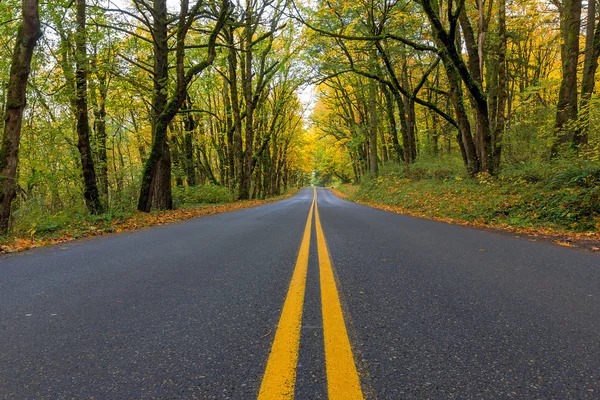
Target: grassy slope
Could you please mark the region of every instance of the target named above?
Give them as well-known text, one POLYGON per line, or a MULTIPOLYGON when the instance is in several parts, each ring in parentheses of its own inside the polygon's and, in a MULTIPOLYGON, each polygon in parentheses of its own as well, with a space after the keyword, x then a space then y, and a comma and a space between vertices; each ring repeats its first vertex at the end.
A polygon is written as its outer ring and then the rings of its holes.
POLYGON ((600 239, 600 167, 571 168, 554 173, 535 173, 531 171, 510 171, 496 179, 486 176, 471 178, 456 176, 440 176, 439 171, 429 174, 418 173, 408 177, 399 174, 389 173, 376 180, 368 180, 359 186, 341 185, 337 191, 349 199, 392 211, 410 215, 466 225, 485 226, 512 231, 560 238, 560 245, 576 241, 590 243, 585 247, 596 248, 600 239))

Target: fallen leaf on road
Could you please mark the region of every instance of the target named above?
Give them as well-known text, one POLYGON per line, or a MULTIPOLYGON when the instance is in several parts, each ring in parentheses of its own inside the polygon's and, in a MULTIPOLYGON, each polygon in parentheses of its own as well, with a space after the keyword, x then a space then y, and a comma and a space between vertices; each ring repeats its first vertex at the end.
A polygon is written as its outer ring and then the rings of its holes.
POLYGON ((554 243, 560 246, 567 247, 578 247, 568 242, 556 240, 555 239, 554 243))
POLYGON ((268 337, 270 334, 271 336, 272 331, 271 329, 268 333, 262 336, 261 335, 261 339, 268 337))

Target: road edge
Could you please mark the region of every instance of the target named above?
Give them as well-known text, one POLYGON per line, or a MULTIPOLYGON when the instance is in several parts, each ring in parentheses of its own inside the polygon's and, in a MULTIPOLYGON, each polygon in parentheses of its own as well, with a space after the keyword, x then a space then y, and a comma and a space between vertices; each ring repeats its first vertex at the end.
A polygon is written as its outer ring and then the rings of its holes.
POLYGON ((520 228, 508 225, 490 224, 486 224, 465 220, 449 218, 437 218, 429 216, 420 215, 408 209, 398 206, 391 206, 380 203, 357 200, 350 197, 333 187, 327 187, 336 197, 347 201, 377 209, 394 213, 427 220, 479 229, 503 234, 532 241, 548 242, 558 246, 567 247, 583 250, 588 252, 600 254, 600 233, 590 236, 583 234, 555 231, 547 229, 543 230, 534 228, 520 228))
POLYGON ((19 253, 28 250, 96 237, 140 230, 146 228, 171 224, 211 215, 257 207, 291 198, 300 190, 294 189, 283 195, 267 199, 238 201, 227 203, 174 210, 170 210, 152 213, 145 213, 137 212, 132 215, 117 222, 108 229, 92 229, 75 234, 67 232, 63 235, 55 238, 12 237, 0 243, 0 255, 19 253))

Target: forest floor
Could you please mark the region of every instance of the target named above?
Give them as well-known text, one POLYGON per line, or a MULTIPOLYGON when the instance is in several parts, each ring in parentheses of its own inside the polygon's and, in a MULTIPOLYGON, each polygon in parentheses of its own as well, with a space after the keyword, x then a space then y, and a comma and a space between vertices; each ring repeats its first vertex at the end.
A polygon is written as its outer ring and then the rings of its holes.
POLYGON ((524 182, 519 183, 498 181, 493 179, 410 179, 387 176, 376 180, 367 181, 360 185, 340 185, 332 189, 338 196, 351 201, 396 213, 461 225, 494 230, 535 241, 551 241, 559 246, 575 247, 596 252, 600 251, 600 186, 581 187, 574 185, 559 188, 539 183, 532 184, 524 182))
POLYGON ((234 201, 217 204, 203 204, 185 205, 175 210, 157 211, 149 213, 135 212, 129 212, 109 213, 96 216, 90 215, 72 220, 67 224, 58 226, 56 229, 30 230, 27 235, 20 234, 14 236, 0 237, 0 254, 18 252, 34 248, 57 244, 85 238, 129 231, 176 222, 182 221, 204 216, 259 206, 290 197, 298 191, 294 189, 283 195, 267 199, 234 201))

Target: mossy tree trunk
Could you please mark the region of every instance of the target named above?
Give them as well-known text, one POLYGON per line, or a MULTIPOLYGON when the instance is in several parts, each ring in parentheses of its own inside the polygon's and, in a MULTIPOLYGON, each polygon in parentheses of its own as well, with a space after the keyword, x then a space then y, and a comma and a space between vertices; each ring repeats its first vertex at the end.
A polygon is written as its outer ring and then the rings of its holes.
POLYGON ((107 125, 106 121, 107 115, 106 106, 108 94, 109 82, 108 73, 100 68, 98 65, 97 55, 95 55, 92 63, 92 67, 95 72, 97 83, 93 88, 91 97, 94 111, 94 122, 96 162, 96 166, 98 173, 98 181, 100 193, 108 208, 109 200, 108 167, 107 142, 107 125))
POLYGON ((6 233, 8 229, 11 211, 11 205, 16 193, 16 177, 19 157, 18 157, 22 123, 24 109, 26 105, 26 92, 34 49, 41 34, 37 0, 22 0, 22 23, 18 31, 12 60, 8 85, 2 142, 0 150, 0 234, 6 233))
POLYGON ((197 124, 196 118, 194 116, 191 111, 192 107, 191 99, 188 98, 184 107, 186 107, 188 111, 185 115, 184 120, 184 146, 185 168, 188 186, 192 187, 197 185, 194 152, 194 135, 196 130, 197 124))
POLYGON ((170 196, 170 190, 164 190, 168 187, 170 188, 171 179, 170 162, 167 166, 164 161, 170 158, 168 154, 162 155, 170 150, 167 141, 168 122, 163 117, 168 99, 168 58, 169 54, 168 41, 167 0, 153 0, 153 37, 154 53, 153 76, 152 119, 152 144, 150 154, 144 166, 140 196, 138 202, 138 210, 148 212, 153 208, 169 208, 172 203, 170 196))
POLYGON ((80 155, 84 185, 84 197, 88 210, 93 214, 98 214, 102 212, 103 208, 96 180, 96 175, 90 141, 90 128, 88 110, 88 102, 87 98, 88 94, 87 86, 88 70, 86 30, 86 0, 76 0, 76 19, 77 25, 75 39, 76 44, 75 55, 76 66, 75 77, 75 91, 74 108, 76 119, 76 128, 78 137, 78 141, 77 145, 80 155))
POLYGON ((369 121, 369 172, 372 177, 378 177, 378 146, 377 139, 378 129, 377 106, 377 91, 376 82, 373 80, 369 80, 368 97, 369 121))
POLYGON ((436 41, 440 48, 439 53, 449 74, 458 75, 471 97, 478 137, 481 139, 478 151, 481 155, 479 161, 480 171, 495 174, 496 172, 493 160, 493 153, 491 143, 491 131, 487 96, 483 89, 480 78, 475 74, 474 63, 478 64, 477 70, 480 70, 478 58, 469 56, 469 65, 466 64, 456 41, 459 25, 459 20, 464 12, 465 1, 458 2, 456 8, 451 1, 446 4, 449 8, 447 13, 449 21, 444 23, 440 15, 440 8, 435 0, 422 0, 420 3, 428 18, 436 41))
POLYGON ((551 151, 553 157, 557 156, 565 145, 570 147, 575 145, 575 140, 576 128, 575 123, 578 116, 578 105, 577 73, 579 54, 579 45, 581 18, 582 0, 563 0, 560 11, 561 19, 561 34, 563 42, 561 48, 562 70, 562 77, 557 105, 556 120, 555 128, 558 135, 551 151))
POLYGON ((402 161, 404 156, 402 147, 400 144, 398 139, 397 126, 394 109, 394 103, 392 95, 389 89, 383 84, 381 84, 381 90, 383 91, 385 99, 386 113, 388 120, 390 136, 391 138, 393 147, 396 154, 396 160, 399 164, 402 161))
POLYGON ((480 163, 472 133, 471 126, 466 110, 464 102, 464 96, 459 74, 454 66, 448 58, 444 56, 442 59, 445 69, 450 91, 449 97, 455 112, 458 125, 459 134, 457 136, 457 140, 465 164, 468 172, 473 175, 480 171, 480 163))
POLYGON ((244 48, 242 71, 242 88, 246 107, 246 111, 243 159, 243 169, 240 174, 238 197, 241 199, 249 199, 254 165, 253 149, 254 147, 254 113, 256 106, 255 97, 253 87, 253 37, 255 29, 253 6, 254 2, 251 0, 246 0, 245 22, 245 27, 243 36, 244 48))
POLYGON ((185 64, 186 37, 194 22, 201 13, 207 11, 202 9, 204 3, 198 2, 189 10, 189 0, 181 0, 180 11, 176 31, 174 35, 176 39, 175 48, 176 58, 175 62, 176 78, 175 91, 171 97, 168 96, 169 68, 169 25, 166 0, 154 0, 152 14, 153 18, 152 33, 154 45, 154 63, 153 78, 154 84, 152 124, 153 138, 150 154, 144 167, 138 204, 138 211, 149 212, 153 209, 173 209, 171 186, 171 162, 167 136, 168 127, 181 108, 187 96, 187 89, 194 77, 199 74, 212 64, 216 56, 216 45, 217 37, 223 28, 230 13, 230 4, 228 0, 223 0, 219 6, 216 23, 211 32, 206 47, 208 56, 203 60, 190 66, 185 64))
POLYGON ((506 122, 506 108, 508 95, 507 88, 507 77, 506 62, 507 40, 506 11, 506 0, 500 0, 498 4, 498 43, 495 57, 490 61, 492 65, 491 72, 493 75, 491 80, 494 93, 490 93, 491 103, 490 101, 492 128, 492 141, 495 169, 499 170, 501 161, 502 149, 502 143, 506 122))
POLYGON ((230 92, 231 106, 233 121, 233 150, 232 148, 234 163, 233 162, 234 169, 231 173, 234 178, 231 186, 238 186, 238 191, 240 183, 243 178, 244 164, 244 155, 242 133, 242 114, 240 109, 240 105, 238 83, 238 75, 237 71, 238 65, 237 53, 234 44, 235 29, 229 26, 225 33, 228 46, 229 46, 227 58, 228 66, 228 84, 230 92))
POLYGON ((596 0, 588 0, 588 4, 585 53, 581 90, 580 109, 580 120, 575 139, 577 146, 588 143, 588 137, 590 110, 590 102, 595 86, 595 76, 598 66, 598 60, 600 56, 600 25, 597 21, 597 9, 596 0))

